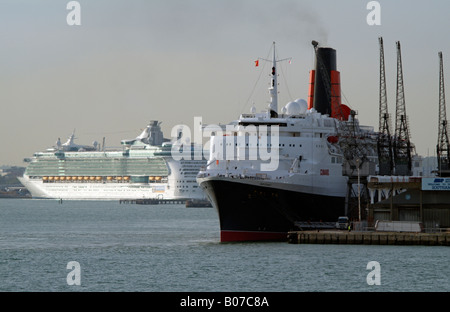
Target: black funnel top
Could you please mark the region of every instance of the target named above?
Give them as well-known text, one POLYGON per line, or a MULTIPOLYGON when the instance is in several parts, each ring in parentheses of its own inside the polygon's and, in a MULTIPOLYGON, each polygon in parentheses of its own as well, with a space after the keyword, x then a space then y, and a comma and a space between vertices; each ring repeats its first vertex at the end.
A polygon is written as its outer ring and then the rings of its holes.
POLYGON ((313 105, 314 109, 322 114, 327 114, 331 116, 332 111, 331 108, 331 89, 328 96, 325 87, 331 88, 331 75, 331 71, 336 71, 336 50, 329 48, 323 48, 321 47, 317 49, 316 58, 316 69, 314 89, 314 100, 313 105), (327 74, 325 75, 321 72, 321 68, 325 68, 327 74), (323 78, 327 76, 328 82, 324 83, 323 78), (324 66, 319 66, 320 64, 320 59, 323 65, 324 66))

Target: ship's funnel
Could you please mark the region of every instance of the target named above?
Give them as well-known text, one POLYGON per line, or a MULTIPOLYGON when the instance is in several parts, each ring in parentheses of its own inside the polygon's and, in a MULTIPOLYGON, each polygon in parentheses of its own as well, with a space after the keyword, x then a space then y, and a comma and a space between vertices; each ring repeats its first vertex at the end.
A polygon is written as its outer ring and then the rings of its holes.
POLYGON ((331 48, 319 47, 315 44, 316 52, 316 59, 315 70, 311 72, 310 77, 309 103, 308 104, 309 108, 314 107, 316 111, 322 114, 327 114, 331 116, 336 115, 336 108, 331 108, 334 106, 339 107, 340 103, 340 76, 336 69, 336 50, 331 48))

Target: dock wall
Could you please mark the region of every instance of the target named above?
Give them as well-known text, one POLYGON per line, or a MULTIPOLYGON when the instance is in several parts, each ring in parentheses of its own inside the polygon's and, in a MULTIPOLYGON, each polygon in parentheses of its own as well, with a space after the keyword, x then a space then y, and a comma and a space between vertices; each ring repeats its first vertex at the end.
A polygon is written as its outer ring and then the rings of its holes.
POLYGON ((381 245, 415 245, 438 246, 450 246, 450 233, 421 233, 375 232, 363 232, 331 231, 293 231, 288 233, 288 242, 294 244, 348 244, 381 245))

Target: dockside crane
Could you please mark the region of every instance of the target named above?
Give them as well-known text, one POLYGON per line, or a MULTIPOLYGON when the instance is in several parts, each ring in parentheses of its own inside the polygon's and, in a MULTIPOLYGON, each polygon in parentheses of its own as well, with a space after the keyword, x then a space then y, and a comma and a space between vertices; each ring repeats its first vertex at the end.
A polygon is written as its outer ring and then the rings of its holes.
POLYGON ((402 69, 401 46, 399 41, 396 42, 397 50, 397 83, 396 106, 396 114, 395 133, 393 141, 394 169, 394 174, 397 175, 408 176, 412 175, 412 149, 414 148, 411 143, 407 117, 404 92, 403 73, 402 69))
POLYGON ((379 117, 379 131, 377 139, 377 145, 379 168, 379 175, 392 175, 394 167, 392 140, 390 132, 391 127, 390 124, 390 115, 388 112, 387 93, 386 86, 385 70, 384 53, 383 38, 379 36, 380 54, 380 72, 379 117))
POLYGON ((443 59, 442 52, 438 53, 440 65, 439 95, 439 119, 438 140, 437 149, 438 171, 438 175, 442 177, 446 177, 450 176, 450 153, 449 155, 450 146, 448 132, 447 119, 446 115, 445 94, 444 80, 443 59))
POLYGON ((350 176, 356 176, 358 169, 363 167, 368 160, 367 157, 367 150, 364 142, 361 138, 360 130, 356 122, 356 112, 353 110, 350 111, 350 117, 348 121, 344 117, 345 113, 344 113, 341 105, 334 100, 337 99, 335 92, 336 91, 331 85, 330 75, 318 51, 318 47, 319 43, 316 41, 312 41, 316 57, 318 68, 320 69, 318 74, 322 75, 322 80, 324 84, 324 89, 330 102, 330 105, 335 113, 335 117, 338 121, 337 133, 339 137, 339 144, 342 150, 344 158, 344 174, 350 176))
POLYGON ((367 178, 372 172, 368 157, 368 142, 362 133, 356 118, 356 112, 352 109, 348 118, 345 118, 345 113, 340 102, 336 102, 336 91, 331 85, 330 75, 318 51, 318 41, 312 41, 316 56, 316 60, 319 70, 318 74, 322 75, 322 80, 324 84, 324 90, 330 102, 331 110, 334 114, 336 121, 336 132, 339 138, 339 146, 342 152, 344 160, 343 169, 343 175, 348 176, 347 188, 347 192, 345 204, 345 215, 348 216, 358 217, 361 221, 361 198, 364 202, 368 202, 367 178), (354 185, 359 189, 355 195, 354 185), (351 199, 358 199, 357 203, 351 199))

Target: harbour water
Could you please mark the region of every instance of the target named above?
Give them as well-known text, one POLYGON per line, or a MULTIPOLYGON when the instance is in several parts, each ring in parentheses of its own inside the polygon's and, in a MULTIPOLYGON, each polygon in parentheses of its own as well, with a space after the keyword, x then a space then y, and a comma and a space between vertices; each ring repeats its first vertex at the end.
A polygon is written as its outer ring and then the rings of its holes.
POLYGON ((5 292, 98 292, 113 291, 136 292, 364 292, 450 292, 450 248, 442 246, 401 246, 289 244, 285 242, 273 243, 219 243, 219 224, 216 211, 212 208, 187 208, 183 205, 147 205, 121 204, 117 201, 73 201, 0 199, 0 291, 5 292), (79 263, 79 285, 69 285, 68 277, 74 270, 66 267, 71 260, 79 263), (379 284, 368 283, 368 277, 372 271, 366 267, 371 260, 379 263, 379 284))

